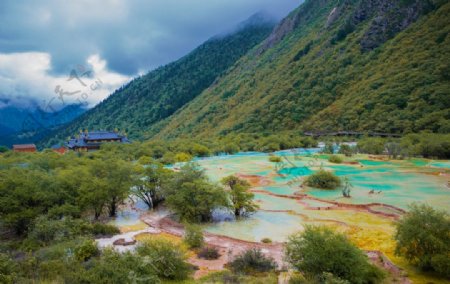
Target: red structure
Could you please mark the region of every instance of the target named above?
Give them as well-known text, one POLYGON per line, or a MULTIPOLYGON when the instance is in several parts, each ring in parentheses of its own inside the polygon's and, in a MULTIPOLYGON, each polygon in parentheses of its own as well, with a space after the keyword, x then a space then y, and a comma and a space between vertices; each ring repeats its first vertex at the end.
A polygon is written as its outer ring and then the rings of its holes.
POLYGON ((68 150, 65 146, 58 144, 51 147, 51 149, 55 152, 61 154, 65 154, 68 150))
POLYGON ((37 152, 36 145, 34 144, 20 144, 18 145, 13 145, 13 151, 16 152, 37 152))

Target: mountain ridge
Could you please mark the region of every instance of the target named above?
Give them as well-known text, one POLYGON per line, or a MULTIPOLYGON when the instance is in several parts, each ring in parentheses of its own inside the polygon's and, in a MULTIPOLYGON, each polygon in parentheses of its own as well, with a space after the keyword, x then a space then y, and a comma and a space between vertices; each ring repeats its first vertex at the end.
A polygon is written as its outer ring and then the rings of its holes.
POLYGON ((387 0, 335 1, 307 1, 282 22, 266 40, 257 49, 250 52, 234 69, 234 74, 228 74, 218 85, 206 91, 187 106, 165 121, 154 126, 146 137, 165 138, 224 135, 231 133, 274 133, 287 130, 304 131, 315 131, 346 130, 400 133, 418 132, 424 130, 446 133, 450 131, 450 107, 445 98, 449 96, 448 65, 450 54, 447 35, 450 27, 448 17, 444 16, 450 9, 449 3, 434 4, 429 0, 427 6, 420 1, 407 1, 406 6, 400 1, 387 0), (348 20, 372 3, 392 9, 381 9, 384 15, 420 15, 404 21, 410 24, 402 26, 402 31, 393 25, 394 34, 389 33, 389 38, 368 32, 381 17, 376 12, 347 31, 348 20), (378 40, 377 47, 367 51, 362 42, 369 35, 378 40), (340 17, 333 18, 333 11, 340 11, 340 17), (225 99, 220 96, 227 93, 233 93, 225 99), (416 36, 423 42, 413 41, 416 36), (427 50, 422 49, 425 43, 427 50))
MULTIPOLYGON (((166 97, 151 101, 154 113, 140 113, 143 107, 133 102, 149 105, 145 83, 137 86, 130 92, 123 90, 141 79, 137 79, 125 87, 120 89, 107 100, 111 113, 101 111, 106 106, 99 106, 86 114, 87 120, 80 119, 70 125, 67 132, 58 132, 52 136, 60 139, 70 132, 75 133, 81 128, 101 128, 108 124, 110 128, 130 129, 135 124, 131 138, 143 140, 155 138, 160 139, 224 136, 233 133, 264 133, 273 134, 282 131, 292 131, 299 133, 306 131, 367 131, 400 134, 424 131, 450 133, 449 71, 450 45, 450 20, 446 15, 450 13, 450 2, 445 0, 307 0, 285 18, 273 29, 268 29, 241 53, 192 94, 186 97, 175 90, 167 90, 166 97), (110 104, 121 97, 123 103, 110 104), (182 101, 169 109, 163 109, 178 101, 182 101), (114 111, 121 113, 122 117, 114 117, 114 111)), ((184 80, 176 76, 166 80, 155 80, 154 86, 161 89, 168 83, 178 84, 184 80)), ((199 71, 198 65, 192 64, 186 67, 183 74, 199 71)), ((160 73, 151 72, 145 76, 155 76, 160 73)), ((178 66, 178 61, 167 66, 178 66)), ((196 51, 202 50, 203 44, 196 51)))
POLYGON ((251 22, 244 26, 237 27, 237 30, 233 33, 211 38, 190 53, 178 60, 156 69, 143 76, 136 78, 126 85, 116 91, 104 101, 70 124, 52 133, 43 143, 48 145, 72 135, 82 129, 113 129, 118 128, 126 131, 130 138, 135 139, 142 138, 142 132, 151 125, 169 116, 194 98, 211 85, 246 52, 265 38, 271 31, 274 25, 273 21, 256 15, 250 17, 251 22))

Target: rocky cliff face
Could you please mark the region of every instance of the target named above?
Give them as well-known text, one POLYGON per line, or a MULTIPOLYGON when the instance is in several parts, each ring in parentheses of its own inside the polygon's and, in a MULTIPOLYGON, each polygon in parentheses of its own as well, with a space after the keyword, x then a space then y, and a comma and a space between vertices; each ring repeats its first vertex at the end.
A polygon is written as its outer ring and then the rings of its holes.
POLYGON ((362 50, 371 50, 379 46, 395 36, 395 35, 404 30, 417 20, 421 16, 432 10, 434 5, 430 2, 425 0, 405 1, 381 0, 364 0, 360 5, 355 13, 355 18, 362 15, 366 11, 373 11, 374 15, 369 28, 360 42, 362 50))
POLYGON ((413 23, 419 19, 419 17, 433 10, 441 4, 436 1, 426 0, 361 0, 357 1, 353 0, 346 0, 333 10, 329 17, 327 26, 330 26, 337 18, 341 14, 346 14, 341 12, 353 7, 353 11, 347 18, 341 26, 336 37, 332 40, 337 41, 341 40, 357 29, 359 25, 367 24, 368 27, 364 35, 360 40, 361 50, 366 51, 373 50, 407 28, 413 23))

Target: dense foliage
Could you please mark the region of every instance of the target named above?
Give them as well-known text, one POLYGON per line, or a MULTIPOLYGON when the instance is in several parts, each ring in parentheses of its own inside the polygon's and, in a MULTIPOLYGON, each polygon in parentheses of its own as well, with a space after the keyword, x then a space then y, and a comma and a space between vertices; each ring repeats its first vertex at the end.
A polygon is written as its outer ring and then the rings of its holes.
POLYGON ((343 162, 343 158, 341 156, 335 155, 331 155, 328 160, 329 162, 339 164, 343 162))
POLYGON ((449 115, 449 65, 447 60, 450 56, 449 20, 450 4, 446 1, 364 1, 310 0, 286 18, 265 42, 240 60, 236 66, 212 86, 178 112, 152 128, 158 137, 177 137, 181 136, 206 137, 231 133, 250 133, 274 132, 291 129, 320 131, 325 130, 332 131, 343 130, 406 133, 428 130, 434 132, 446 133, 450 132, 449 115))
POLYGON ((446 159, 450 158, 450 134, 445 134, 419 133, 421 134, 410 134, 398 139, 368 138, 359 139, 357 146, 358 152, 362 153, 379 155, 380 154, 387 154, 393 158, 397 158, 420 157, 429 158, 446 159))
POLYGON ((186 224, 185 227, 185 231, 183 239, 185 243, 190 247, 188 248, 196 249, 201 248, 204 244, 204 239, 203 232, 200 226, 193 224, 186 224))
POLYGON ((202 171, 198 170, 196 164, 186 164, 181 170, 180 174, 173 181, 173 185, 170 190, 166 195, 166 204, 178 217, 181 221, 192 222, 208 222, 212 220, 212 215, 214 210, 221 207, 228 208, 229 206, 228 196, 221 186, 210 183, 209 181, 202 171))
POLYGON ((245 180, 243 180, 235 176, 228 176, 221 180, 222 184, 226 186, 229 191, 231 206, 234 212, 234 215, 237 217, 250 214, 254 212, 259 208, 257 204, 253 201, 254 194, 248 191, 252 185, 245 180))
POLYGON ((380 283, 383 278, 383 273, 377 268, 369 263, 366 255, 349 241, 343 234, 336 233, 329 229, 324 227, 306 227, 305 231, 291 236, 286 245, 286 257, 288 262, 296 269, 301 272, 306 276, 315 280, 321 283, 328 283, 324 277, 324 272, 329 273, 339 279, 348 281, 350 283, 380 283))
POLYGON ((198 252, 197 256, 200 258, 202 258, 208 260, 214 260, 219 258, 220 256, 220 254, 217 248, 211 247, 204 247, 198 252))
POLYGON ((422 269, 435 271, 445 277, 450 278, 450 217, 447 212, 434 210, 431 206, 414 204, 410 208, 409 212, 397 223, 397 230, 395 238, 397 241, 396 253, 405 257, 412 263, 422 269))
POLYGON ((307 186, 323 189, 335 189, 341 185, 342 183, 341 179, 333 173, 322 169, 318 171, 307 177, 304 182, 307 186))
POLYGON ((277 264, 272 258, 265 255, 260 250, 256 249, 251 249, 244 252, 239 255, 232 261, 228 265, 233 272, 240 274, 251 274, 264 272, 268 272, 277 268, 277 264))
MULTIPOLYGON (((251 25, 227 36, 213 38, 182 59, 136 79, 69 126, 52 134, 45 144, 65 139, 82 129, 121 129, 127 131, 131 138, 166 138, 197 137, 206 138, 234 133, 275 133, 286 130, 346 130, 403 133, 426 131, 445 133, 450 132, 448 95, 450 87, 448 58, 450 54, 448 14, 450 10, 450 2, 437 0, 417 1, 403 1, 383 0, 374 2, 363 0, 348 1, 326 0, 317 1, 309 0, 283 20, 267 39, 261 43, 271 29, 271 25, 263 21, 261 25, 251 25)), ((234 144, 227 144, 226 151, 237 151, 234 144)))
POLYGON ((82 129, 113 129, 118 128, 126 131, 130 138, 142 138, 147 131, 149 126, 171 115, 193 99, 208 87, 243 55, 267 36, 273 28, 274 22, 260 15, 256 15, 248 20, 231 33, 214 37, 209 40, 187 55, 179 60, 150 72, 142 77, 138 77, 125 86, 119 89, 104 101, 75 121, 53 133, 45 142, 48 146, 59 140, 63 140, 82 129))

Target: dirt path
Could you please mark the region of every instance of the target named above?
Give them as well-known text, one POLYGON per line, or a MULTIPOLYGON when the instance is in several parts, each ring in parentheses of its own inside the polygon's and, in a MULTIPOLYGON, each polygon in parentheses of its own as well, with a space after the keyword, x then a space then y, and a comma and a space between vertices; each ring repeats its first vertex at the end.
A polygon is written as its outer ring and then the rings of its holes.
MULTIPOLYGON (((189 262, 200 269, 196 272, 194 276, 196 279, 205 275, 213 271, 223 270, 225 265, 237 255, 250 249, 260 249, 264 254, 273 258, 281 268, 286 265, 283 261, 283 243, 275 243, 269 244, 250 242, 223 236, 212 234, 205 232, 204 234, 205 242, 209 247, 213 247, 219 250, 221 257, 216 260, 204 260, 194 256, 189 259, 189 262)), ((172 220, 167 216, 158 216, 150 214, 146 214, 141 217, 141 220, 148 225, 162 232, 179 237, 182 237, 184 233, 184 229, 182 225, 172 220)))
MULTIPOLYGON (((199 268, 193 277, 197 279, 210 273, 211 272, 225 269, 225 265, 237 255, 249 249, 260 249, 264 254, 273 258, 277 263, 280 269, 288 267, 283 260, 283 243, 274 243, 268 244, 245 241, 224 236, 217 235, 205 232, 204 235, 206 244, 210 247, 217 248, 222 256, 216 260, 206 260, 193 256, 188 261, 199 268)), ((157 231, 166 233, 178 237, 182 237, 184 233, 184 229, 182 225, 174 221, 167 216, 148 214, 141 216, 142 221, 157 231)), ((396 266, 382 253, 378 251, 366 251, 369 258, 373 263, 387 270, 390 274, 391 279, 395 279, 396 283, 409 284, 412 282, 403 274, 401 269, 396 266)))

